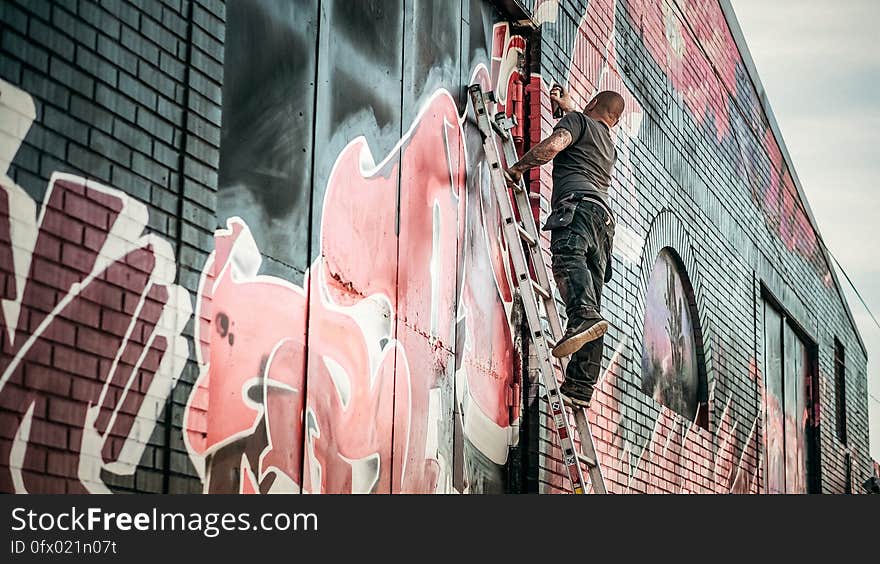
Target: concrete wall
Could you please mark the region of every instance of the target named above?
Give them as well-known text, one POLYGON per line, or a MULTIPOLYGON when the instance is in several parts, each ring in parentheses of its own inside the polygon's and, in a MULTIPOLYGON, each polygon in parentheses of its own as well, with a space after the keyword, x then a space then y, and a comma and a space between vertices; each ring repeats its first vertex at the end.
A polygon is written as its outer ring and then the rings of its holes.
MULTIPOLYGON (((516 310, 505 249, 464 87, 476 81, 495 91, 503 109, 520 117, 523 149, 552 129, 547 91, 554 79, 569 84, 581 102, 597 89, 616 89, 627 98, 627 114, 616 134, 620 160, 612 196, 620 218, 615 243, 615 276, 608 287, 605 310, 614 327, 605 340, 607 366, 591 417, 613 491, 764 491, 765 445, 765 369, 763 296, 773 296, 817 353, 818 406, 784 420, 772 438, 796 429, 792 446, 817 433, 822 491, 843 491, 846 451, 856 486, 868 476, 865 358, 720 9, 713 1, 527 2, 521 15, 484 1, 201 0, 20 2, 2 3, 0 56, 0 263, 3 324, 0 366, 0 487, 1 491, 410 492, 556 491, 565 488, 516 310), (700 405, 695 423, 662 404, 642 387, 644 359, 654 359, 672 386, 686 364, 700 405), (834 338, 846 347, 848 443, 841 446, 834 435, 834 338), (666 247, 678 277, 672 293, 648 287, 659 252, 666 247), (652 340, 643 339, 646 309, 660 312, 652 340), (677 328, 675 342, 664 343, 664 318, 677 328), (529 18, 541 28, 508 23, 529 18)), ((536 213, 546 213, 549 169, 532 175, 536 213)))

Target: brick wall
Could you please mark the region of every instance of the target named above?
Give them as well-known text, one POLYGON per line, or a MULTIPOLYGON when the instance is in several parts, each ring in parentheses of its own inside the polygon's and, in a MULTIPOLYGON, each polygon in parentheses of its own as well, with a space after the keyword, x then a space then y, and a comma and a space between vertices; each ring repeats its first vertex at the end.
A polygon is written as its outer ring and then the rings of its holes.
POLYGON ((3 389, 4 490, 11 490, 8 464, 24 464, 23 486, 32 491, 130 490, 188 492, 199 485, 181 438, 182 409, 195 375, 195 363, 187 360, 192 349, 189 294, 196 292, 201 268, 212 245, 219 138, 225 8, 221 0, 110 1, 72 0, 54 2, 21 0, 0 5, 0 73, 4 114, 1 136, 11 164, 3 183, 12 238, 6 242, 15 258, 4 298, 21 301, 21 316, 6 308, 5 327, 11 334, 4 347, 4 368, 12 374, 3 389), (31 423, 27 452, 9 454, 11 438, 31 423), (92 422, 87 407, 102 402, 112 424, 101 418, 92 422), (81 437, 97 431, 96 446, 81 437), (32 247, 34 269, 25 272, 32 247), (30 333, 36 340, 29 350, 24 340, 30 333), (48 307, 70 299, 68 308, 48 307), (104 281, 117 269, 117 280, 104 281), (35 213, 46 207, 38 223, 35 213), (33 412, 22 412, 33 401, 33 412))
MULTIPOLYGON (((543 136, 552 128, 546 92, 555 80, 568 84, 581 104, 598 90, 613 89, 625 95, 628 108, 617 134, 620 159, 612 196, 619 218, 615 252, 618 268, 607 289, 607 315, 615 326, 606 339, 605 361, 611 365, 596 395, 601 406, 592 410, 591 419, 614 491, 763 491, 765 427, 764 338, 762 284, 817 346, 820 405, 817 409, 821 457, 821 491, 844 491, 845 453, 852 455, 852 473, 860 480, 872 471, 868 450, 865 355, 819 243, 719 4, 709 0, 605 0, 586 2, 534 2, 527 7, 543 19, 539 72, 544 82, 532 87, 533 124, 540 119, 543 136), (704 349, 710 416, 707 430, 693 424, 641 392, 642 329, 647 281, 659 249, 669 246, 679 254, 694 286, 704 349), (847 418, 854 433, 845 447, 834 437, 834 338, 845 344, 847 359, 847 418)), ((552 455, 541 483, 544 489, 568 488, 552 455)), ((547 198, 551 187, 548 171, 533 171, 532 187, 547 198)))
MULTIPOLYGON (((541 396, 533 364, 520 363, 521 331, 477 134, 469 119, 465 86, 477 81, 496 92, 506 110, 526 108, 527 142, 536 143, 553 128, 547 91, 554 80, 568 84, 581 105, 599 88, 623 93, 629 108, 616 132, 619 160, 611 197, 618 214, 613 275, 603 306, 614 327, 605 338, 604 374, 590 416, 610 489, 616 492, 767 492, 765 445, 768 441, 763 304, 771 296, 817 353, 819 406, 810 410, 810 429, 819 432, 821 491, 856 489, 872 471, 867 445, 866 360, 818 240, 720 6, 711 0, 601 0, 425 3, 406 0, 158 0, 12 0, 0 4, 0 241, 0 491, 65 492, 455 491, 465 493, 568 489, 551 431, 539 408, 526 409, 520 435, 512 393, 521 386, 532 400, 541 396), (653 264, 663 248, 672 248, 687 282, 707 419, 694 424, 642 391, 643 328, 653 264), (848 443, 835 438, 834 339, 846 347, 848 443), (531 14, 540 31, 504 23, 531 14)), ((538 219, 549 211, 550 171, 546 166, 530 175, 538 219)))

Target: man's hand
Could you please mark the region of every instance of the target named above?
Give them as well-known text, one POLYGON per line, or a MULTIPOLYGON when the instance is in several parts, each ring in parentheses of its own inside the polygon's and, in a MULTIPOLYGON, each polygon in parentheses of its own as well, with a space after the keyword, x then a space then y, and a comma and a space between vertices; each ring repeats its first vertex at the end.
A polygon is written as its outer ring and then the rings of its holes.
POLYGON ((518 186, 522 178, 522 173, 514 168, 504 169, 504 176, 507 184, 509 188, 516 189, 518 186))
POLYGON ((571 97, 560 85, 556 84, 550 89, 550 100, 559 107, 566 113, 575 111, 576 107, 574 102, 571 97))

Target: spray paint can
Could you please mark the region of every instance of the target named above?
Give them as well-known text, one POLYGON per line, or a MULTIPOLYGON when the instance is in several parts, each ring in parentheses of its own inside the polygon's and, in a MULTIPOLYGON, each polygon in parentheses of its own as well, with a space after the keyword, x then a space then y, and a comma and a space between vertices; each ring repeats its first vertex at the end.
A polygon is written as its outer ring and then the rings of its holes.
MULTIPOLYGON (((556 103, 551 101, 551 104, 553 112, 552 114, 555 119, 560 119, 564 116, 564 112, 561 106, 556 103)), ((559 83, 554 81, 551 91, 555 88, 559 88, 564 95, 564 91, 563 87, 559 83)))

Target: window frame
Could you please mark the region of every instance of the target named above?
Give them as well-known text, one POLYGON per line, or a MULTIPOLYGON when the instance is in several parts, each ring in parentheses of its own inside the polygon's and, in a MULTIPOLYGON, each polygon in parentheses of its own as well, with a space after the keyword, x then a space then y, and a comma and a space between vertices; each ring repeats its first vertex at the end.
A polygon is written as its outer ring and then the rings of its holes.
MULTIPOLYGON (((821 433, 821 419, 819 415, 820 398, 819 393, 819 345, 805 328, 762 282, 760 295, 761 299, 761 307, 756 309, 755 316, 760 315, 762 332, 755 337, 760 340, 763 359, 762 372, 765 384, 767 375, 763 372, 766 368, 767 352, 764 348, 767 330, 766 324, 765 307, 772 307, 781 318, 780 331, 782 357, 783 387, 785 383, 785 349, 784 336, 786 325, 803 344, 806 350, 806 364, 809 379, 804 382, 807 420, 805 421, 804 446, 806 469, 805 481, 806 493, 821 493, 821 451, 820 447, 821 433)), ((763 432, 767 433, 767 410, 765 404, 762 408, 764 413, 763 432)), ((764 452, 765 491, 766 490, 767 456, 764 452)), ((763 441, 766 445, 766 436, 763 441)))
POLYGON ((842 342, 838 338, 834 338, 834 378, 835 400, 835 435, 840 443, 846 447, 848 438, 846 399, 846 359, 845 348, 842 342))

